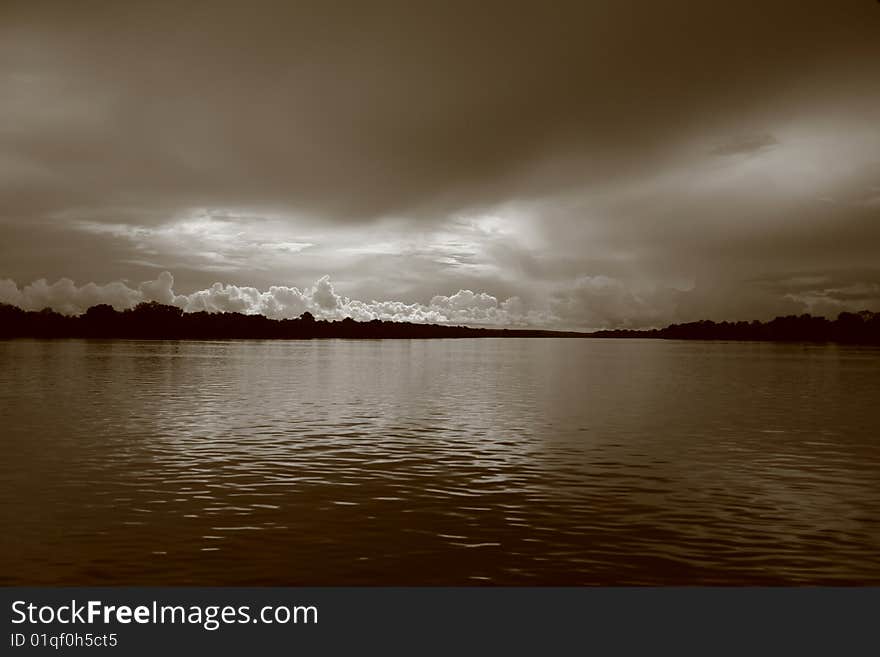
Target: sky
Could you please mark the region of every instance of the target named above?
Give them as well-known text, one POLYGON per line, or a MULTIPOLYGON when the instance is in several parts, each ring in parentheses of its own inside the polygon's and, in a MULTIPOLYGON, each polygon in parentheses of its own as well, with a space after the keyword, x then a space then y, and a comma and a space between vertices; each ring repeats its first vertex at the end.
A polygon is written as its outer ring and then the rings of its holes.
POLYGON ((845 310, 880 309, 880 4, 874 0, 731 2, 658 1, 458 2, 53 2, 0 0, 0 302, 76 314, 99 302, 122 309, 150 299, 194 310, 235 311, 293 318, 308 309, 317 316, 583 329, 651 327, 699 319, 757 319, 802 312, 831 316, 845 310))

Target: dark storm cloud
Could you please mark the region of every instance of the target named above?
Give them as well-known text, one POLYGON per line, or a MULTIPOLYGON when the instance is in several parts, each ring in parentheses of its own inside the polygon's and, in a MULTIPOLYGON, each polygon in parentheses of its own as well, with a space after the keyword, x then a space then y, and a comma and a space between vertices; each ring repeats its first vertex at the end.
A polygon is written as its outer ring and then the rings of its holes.
POLYGON ((877 25, 853 20, 866 3, 785 3, 753 8, 737 3, 547 3, 370 3, 328 8, 328 3, 227 4, 203 3, 29 3, 7 6, 4 23, 7 87, 12 86, 15 121, 4 128, 5 151, 21 162, 22 189, 27 200, 28 165, 44 170, 51 195, 61 203, 117 198, 148 204, 253 204, 290 206, 320 213, 322 219, 457 210, 466 205, 500 202, 521 190, 527 194, 637 167, 710 113, 746 112, 791 79, 844 54, 869 56, 877 25), (529 171, 558 152, 578 161, 574 171, 531 182, 529 171))
POLYGON ((24 284, 41 277, 71 276, 80 282, 154 278, 166 267, 187 293, 206 289, 216 279, 239 286, 316 281, 329 272, 348 295, 428 304, 434 295, 460 289, 486 290, 498 299, 517 297, 566 323, 656 323, 679 316, 679 293, 699 288, 703 300, 717 293, 744 299, 729 308, 760 313, 773 304, 745 280, 757 275, 864 265, 877 244, 878 140, 880 8, 867 0, 835 2, 697 3, 550 2, 198 3, 4 2, 0 11, 0 215, 2 275, 24 284))

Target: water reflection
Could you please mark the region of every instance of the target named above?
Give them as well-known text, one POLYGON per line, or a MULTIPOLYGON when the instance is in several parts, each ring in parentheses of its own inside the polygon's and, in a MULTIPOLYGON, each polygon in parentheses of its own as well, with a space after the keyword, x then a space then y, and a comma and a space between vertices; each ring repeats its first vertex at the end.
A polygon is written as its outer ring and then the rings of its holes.
POLYGON ((880 350, 821 346, 644 341, 454 340, 434 341, 173 342, 15 341, 0 343, 0 410, 5 458, 0 466, 0 520, 4 524, 2 583, 171 584, 499 584, 880 582, 880 446, 880 418, 873 406, 880 390, 880 350))

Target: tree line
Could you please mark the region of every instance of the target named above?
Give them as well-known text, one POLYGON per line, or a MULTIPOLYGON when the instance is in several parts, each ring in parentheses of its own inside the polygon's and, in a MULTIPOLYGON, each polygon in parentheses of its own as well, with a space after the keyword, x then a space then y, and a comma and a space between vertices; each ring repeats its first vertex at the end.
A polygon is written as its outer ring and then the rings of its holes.
POLYGON ((333 321, 317 320, 309 311, 294 319, 271 319, 264 316, 235 313, 184 312, 179 307, 152 302, 144 302, 131 309, 117 311, 107 304, 93 306, 80 316, 68 316, 46 309, 39 311, 26 311, 14 306, 0 303, 0 337, 176 339, 292 339, 315 338, 415 338, 514 337, 581 337, 582 333, 524 329, 497 329, 374 320, 362 323, 349 318, 333 321))
POLYGON ((808 341, 880 344, 880 314, 868 311, 842 313, 834 320, 807 314, 778 317, 769 321, 714 322, 707 320, 671 325, 661 329, 636 330, 630 329, 603 330, 590 333, 528 329, 501 329, 375 320, 359 322, 349 318, 333 321, 317 320, 308 311, 294 319, 271 319, 264 316, 233 313, 184 312, 179 307, 146 301, 131 309, 118 311, 105 304, 93 306, 80 316, 64 315, 47 308, 41 311, 27 311, 8 304, 0 304, 0 337, 178 339, 408 338, 537 337, 645 338, 754 341, 808 341))
POLYGON ((836 319, 813 316, 809 314, 781 316, 766 322, 757 321, 717 322, 707 320, 671 325, 661 329, 641 330, 629 330, 623 329, 599 331, 591 335, 598 337, 720 340, 743 341, 798 341, 837 342, 875 344, 880 343, 880 314, 866 310, 857 313, 847 312, 840 313, 836 319))

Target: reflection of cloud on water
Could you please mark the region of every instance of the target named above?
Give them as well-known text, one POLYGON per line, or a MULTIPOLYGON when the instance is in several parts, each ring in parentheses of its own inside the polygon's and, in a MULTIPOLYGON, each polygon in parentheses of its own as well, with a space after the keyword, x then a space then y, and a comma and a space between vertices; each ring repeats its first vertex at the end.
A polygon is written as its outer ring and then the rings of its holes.
MULTIPOLYGON (((503 367, 493 373, 485 367, 494 358, 478 349, 461 359, 461 342, 444 356, 442 344, 413 341, 313 341, 307 342, 186 344, 194 358, 187 361, 186 388, 175 382, 174 396, 155 395, 144 403, 150 407, 155 434, 151 442, 173 452, 179 464, 230 463, 239 458, 253 468, 297 468, 334 484, 361 467, 365 470, 387 468, 498 467, 522 462, 533 448, 522 437, 522 410, 496 401, 492 393, 502 389, 503 367), (461 380, 481 376, 486 394, 479 397, 472 394, 474 381, 461 380)), ((148 366, 156 376, 173 377, 174 364, 164 353, 148 366)))

